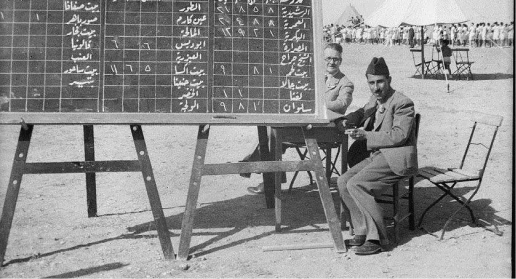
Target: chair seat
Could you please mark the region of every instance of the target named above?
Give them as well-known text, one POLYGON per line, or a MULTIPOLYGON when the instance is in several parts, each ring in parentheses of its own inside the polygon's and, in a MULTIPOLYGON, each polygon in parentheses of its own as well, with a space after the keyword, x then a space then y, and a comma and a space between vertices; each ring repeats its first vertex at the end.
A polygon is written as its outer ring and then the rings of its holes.
MULTIPOLYGON (((334 143, 326 142, 321 142, 317 144, 321 149, 336 148, 340 147, 341 143, 339 142, 332 142, 334 143)), ((305 147, 307 143, 303 142, 283 142, 283 146, 286 147, 290 148, 301 147, 305 147)))
POLYGON ((457 65, 470 65, 474 63, 475 62, 456 62, 457 65))
POLYGON ((419 169, 418 175, 427 179, 434 183, 444 183, 477 180, 480 178, 480 173, 474 173, 468 170, 449 168, 451 169, 444 169, 433 167, 427 167, 419 169))

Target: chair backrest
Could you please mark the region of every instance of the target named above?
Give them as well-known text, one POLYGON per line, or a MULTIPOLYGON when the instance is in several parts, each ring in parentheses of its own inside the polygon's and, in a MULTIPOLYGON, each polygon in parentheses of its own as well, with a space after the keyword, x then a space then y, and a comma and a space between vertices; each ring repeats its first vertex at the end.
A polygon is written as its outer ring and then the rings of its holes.
POLYGON ((473 125, 469 139, 460 165, 460 169, 464 169, 467 164, 477 163, 473 170, 478 172, 480 179, 482 179, 492 149, 498 130, 502 123, 503 117, 496 115, 484 115, 476 115, 472 120, 473 121, 473 125), (476 147, 473 151, 473 146, 476 147))
POLYGON ((418 49, 411 48, 410 51, 412 55, 414 65, 418 65, 421 64, 421 51, 422 50, 418 49), (419 53, 419 55, 416 54, 419 53))
POLYGON ((469 49, 463 48, 457 48, 453 50, 453 57, 455 61, 455 63, 470 63, 469 58, 469 49))
POLYGON ((415 118, 415 127, 416 143, 418 138, 419 132, 419 128, 421 115, 418 113, 416 113, 415 118))

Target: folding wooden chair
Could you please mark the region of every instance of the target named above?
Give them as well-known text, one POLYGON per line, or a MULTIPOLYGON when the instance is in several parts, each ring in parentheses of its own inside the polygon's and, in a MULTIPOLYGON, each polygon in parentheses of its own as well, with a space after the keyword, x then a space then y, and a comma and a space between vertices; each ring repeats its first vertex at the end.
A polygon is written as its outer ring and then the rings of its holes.
POLYGON ((428 67, 428 74, 433 76, 436 77, 439 75, 444 75, 444 66, 441 52, 439 46, 434 44, 432 47, 430 64, 428 67))
POLYGON ((414 76, 420 74, 418 75, 422 75, 422 70, 424 66, 425 72, 426 73, 428 73, 430 71, 429 69, 432 62, 433 61, 426 61, 426 59, 424 65, 421 60, 421 49, 411 48, 410 51, 412 54, 413 61, 415 68, 414 76))
POLYGON ((471 71, 471 65, 475 62, 473 62, 469 60, 469 49, 467 48, 455 48, 457 49, 453 49, 453 56, 455 61, 456 69, 453 75, 460 79, 460 78, 464 77, 468 80, 473 79, 473 75, 471 71))
MULTIPOLYGON (((333 174, 340 176, 340 172, 336 167, 337 161, 341 151, 341 145, 338 141, 334 143, 319 143, 319 147, 325 155, 322 159, 325 161, 325 167, 327 180, 329 185, 332 186, 330 182, 331 178, 333 174), (332 152, 333 149, 336 149, 336 154, 333 159, 332 152)), ((295 148, 301 160, 304 160, 307 156, 308 151, 304 143, 283 143, 283 146, 290 148, 295 148)), ((289 185, 288 192, 291 192, 294 183, 300 171, 296 171, 293 176, 289 185)), ((310 171, 307 171, 310 180, 310 184, 314 183, 313 177, 310 171)))
POLYGON ((426 167, 419 170, 418 176, 426 179, 445 193, 427 207, 422 214, 418 222, 418 227, 420 227, 427 212, 448 195, 462 205, 452 213, 443 226, 440 240, 442 240, 447 227, 455 215, 465 207, 469 212, 472 222, 477 223, 472 209, 469 205, 471 201, 478 191, 481 184, 484 173, 493 145, 498 129, 501 125, 503 117, 494 115, 486 115, 473 118, 473 127, 459 168, 451 168, 443 169, 435 167, 426 167), (473 191, 469 198, 460 197, 453 193, 452 191, 457 184, 463 182, 470 182, 476 180, 476 186, 474 186, 473 191), (492 137, 482 137, 487 133, 492 137))

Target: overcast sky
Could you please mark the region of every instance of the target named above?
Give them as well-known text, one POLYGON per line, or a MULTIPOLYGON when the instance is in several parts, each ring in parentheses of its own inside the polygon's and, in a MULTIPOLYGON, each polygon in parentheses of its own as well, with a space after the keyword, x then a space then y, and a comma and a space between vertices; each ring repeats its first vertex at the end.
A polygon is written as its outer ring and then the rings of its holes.
MULTIPOLYGON (((456 0, 457 4, 462 8, 465 15, 471 18, 473 22, 485 21, 490 22, 498 21, 507 22, 514 20, 514 0, 456 0)), ((360 14, 365 18, 371 13, 380 5, 385 1, 391 1, 389 0, 321 0, 323 4, 323 21, 325 25, 336 21, 347 6, 351 4, 355 7, 360 14)), ((428 0, 420 0, 424 2, 428 0)))

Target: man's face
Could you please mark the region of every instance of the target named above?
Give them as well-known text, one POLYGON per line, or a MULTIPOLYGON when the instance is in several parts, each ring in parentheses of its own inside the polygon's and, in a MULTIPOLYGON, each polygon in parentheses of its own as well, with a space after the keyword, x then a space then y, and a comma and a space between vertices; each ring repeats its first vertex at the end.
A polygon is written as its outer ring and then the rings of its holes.
POLYGON ((376 97, 378 101, 382 103, 386 101, 389 96, 390 91, 390 87, 391 77, 388 77, 384 75, 375 75, 367 74, 367 81, 372 94, 376 97))
POLYGON ((330 48, 326 48, 324 51, 324 56, 326 64, 326 70, 329 74, 333 75, 337 73, 341 64, 342 60, 342 56, 339 52, 335 50, 330 48))

